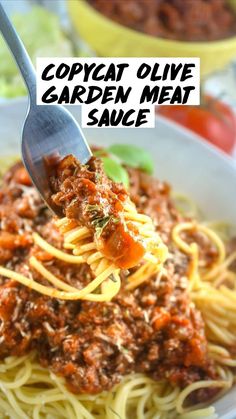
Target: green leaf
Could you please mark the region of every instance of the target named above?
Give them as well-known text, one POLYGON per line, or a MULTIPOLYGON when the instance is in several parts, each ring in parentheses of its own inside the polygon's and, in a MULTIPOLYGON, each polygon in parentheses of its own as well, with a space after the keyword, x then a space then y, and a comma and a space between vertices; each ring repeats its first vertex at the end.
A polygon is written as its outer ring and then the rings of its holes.
POLYGON ((119 182, 123 183, 125 187, 129 188, 129 177, 127 172, 119 163, 112 159, 108 157, 102 157, 103 165, 104 163, 104 168, 105 172, 109 178, 115 182, 119 182))
POLYGON ((120 159, 122 163, 124 163, 131 167, 137 168, 141 169, 149 174, 152 174, 154 170, 154 163, 151 156, 148 152, 141 148, 133 145, 132 145, 113 144, 115 145, 110 146, 107 150, 109 152, 120 159))

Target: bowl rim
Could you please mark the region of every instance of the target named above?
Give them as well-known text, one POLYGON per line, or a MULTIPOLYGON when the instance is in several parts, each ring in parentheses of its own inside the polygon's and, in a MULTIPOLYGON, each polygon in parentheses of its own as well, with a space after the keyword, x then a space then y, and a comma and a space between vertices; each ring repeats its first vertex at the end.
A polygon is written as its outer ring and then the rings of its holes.
POLYGON ((195 143, 201 143, 201 147, 209 151, 216 156, 222 160, 224 160, 225 163, 232 168, 235 173, 236 173, 236 162, 234 158, 213 144, 209 142, 202 136, 188 128, 162 115, 156 114, 155 117, 155 121, 161 120, 165 122, 165 124, 175 128, 175 130, 179 132, 181 135, 181 132, 185 132, 188 136, 190 140, 191 141, 195 143))
MULTIPOLYGON (((228 165, 234 172, 236 175, 236 161, 234 157, 228 154, 217 147, 213 144, 208 142, 205 138, 186 127, 185 127, 178 123, 158 113, 155 113, 155 130, 157 126, 158 120, 162 121, 166 125, 174 128, 179 134, 183 133, 183 132, 187 134, 191 142, 197 143, 202 148, 209 151, 216 156, 222 160, 224 160, 224 163, 228 165)), ((18 106, 25 107, 26 111, 29 105, 29 96, 21 96, 14 98, 10 98, 0 102, 0 114, 2 110, 8 111, 9 107, 11 109, 12 106, 18 106)), ((75 106, 66 106, 67 110, 73 114, 72 109, 78 107, 82 107, 79 105, 75 106)), ((116 131, 115 127, 113 131, 116 131)), ((99 129, 95 127, 94 129, 99 129)))
POLYGON ((181 51, 189 51, 189 47, 191 46, 193 52, 200 49, 205 52, 215 50, 219 51, 219 48, 230 49, 234 46, 236 47, 236 35, 222 39, 213 41, 186 41, 167 39, 161 37, 157 37, 143 33, 114 21, 110 19, 98 11, 93 6, 89 4, 87 0, 74 0, 71 2, 71 0, 67 0, 69 10, 72 3, 77 3, 77 7, 83 7, 87 11, 93 14, 93 16, 100 19, 100 21, 105 21, 106 25, 112 27, 117 30, 121 30, 126 33, 132 36, 139 37, 146 41, 154 43, 158 42, 161 46, 169 48, 170 46, 178 48, 183 50, 181 51))

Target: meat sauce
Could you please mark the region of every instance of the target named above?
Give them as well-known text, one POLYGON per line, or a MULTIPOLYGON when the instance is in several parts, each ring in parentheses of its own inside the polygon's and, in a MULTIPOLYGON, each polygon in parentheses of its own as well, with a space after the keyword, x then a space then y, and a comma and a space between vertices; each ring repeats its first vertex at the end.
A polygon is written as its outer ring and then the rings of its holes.
POLYGON ((127 0, 123 1, 119 0, 89 0, 90 4, 107 17, 123 25, 152 36, 184 41, 212 41, 230 37, 236 34, 236 14, 230 6, 228 0, 127 0))
POLYGON ((93 234, 99 250, 109 259, 114 262, 120 268, 127 269, 137 265, 143 257, 145 250, 141 242, 138 230, 132 222, 124 223, 124 205, 128 198, 127 192, 122 185, 112 182, 105 174, 101 165, 101 161, 95 158, 91 158, 87 165, 80 165, 79 161, 71 155, 66 157, 57 163, 50 178, 50 182, 52 189, 55 194, 52 197, 53 203, 62 208, 64 215, 70 219, 78 220, 82 226, 86 226, 93 234))
MULTIPOLYGON (((172 245, 170 236, 173 226, 182 219, 171 201, 169 186, 135 169, 130 169, 131 198, 136 204, 140 212, 145 212, 153 217, 157 229, 170 250, 172 257, 167 260, 165 267, 165 274, 155 276, 131 293, 125 291, 126 271, 122 271, 122 288, 118 295, 111 302, 99 303, 84 301, 62 301, 42 295, 12 280, 0 277, 0 359, 12 355, 19 356, 35 350, 40 363, 65 379, 69 389, 73 392, 94 394, 105 390, 109 390, 127 374, 133 372, 142 372, 156 380, 164 378, 173 384, 182 387, 197 380, 216 378, 214 364, 208 359, 207 344, 202 317, 191 301, 187 289, 188 282, 186 275, 189 259, 172 245)), ((50 271, 69 284, 81 288, 93 278, 88 265, 77 266, 60 261, 35 246, 31 237, 33 231, 37 231, 49 242, 60 249, 63 241, 48 210, 35 190, 21 164, 17 164, 9 170, 4 179, 0 192, 0 264, 30 277, 28 258, 32 255, 36 255, 50 271)), ((193 402, 207 400, 216 390, 203 389, 195 394, 193 402)), ((31 271, 36 280, 46 283, 36 271, 31 271)), ((121 186, 117 186, 121 194, 125 194, 121 186)), ((209 253, 205 243, 205 256, 209 253)), ((211 251, 209 257, 214 258, 211 251)))

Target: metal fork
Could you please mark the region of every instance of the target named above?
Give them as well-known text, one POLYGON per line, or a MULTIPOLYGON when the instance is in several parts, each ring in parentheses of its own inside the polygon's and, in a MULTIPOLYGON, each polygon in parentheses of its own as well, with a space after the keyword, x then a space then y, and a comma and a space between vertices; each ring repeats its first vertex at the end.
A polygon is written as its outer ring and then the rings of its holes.
POLYGON ((22 159, 27 170, 34 184, 50 209, 58 215, 60 215, 57 208, 53 205, 50 199, 50 190, 48 180, 48 173, 45 166, 45 158, 55 155, 66 156, 64 155, 72 154, 76 156, 82 164, 87 163, 92 154, 77 122, 67 110, 62 106, 54 105, 48 106, 44 105, 40 106, 36 106, 36 77, 35 70, 28 54, 22 42, 10 21, 1 4, 0 5, 0 30, 17 63, 29 92, 29 106, 22 133, 22 159))

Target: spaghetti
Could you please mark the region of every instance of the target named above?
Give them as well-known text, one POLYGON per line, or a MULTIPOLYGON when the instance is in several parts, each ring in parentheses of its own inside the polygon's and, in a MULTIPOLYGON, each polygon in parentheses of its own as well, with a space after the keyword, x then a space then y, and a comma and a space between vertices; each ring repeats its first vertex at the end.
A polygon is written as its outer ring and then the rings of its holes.
POLYGON ((236 257, 236 252, 232 253, 227 259, 224 243, 216 233, 208 227, 190 222, 177 225, 173 230, 173 241, 182 251, 190 255, 191 259, 190 263, 191 267, 189 276, 192 299, 200 310, 203 316, 207 331, 208 336, 211 342, 215 342, 219 344, 232 346, 236 345, 236 308, 235 304, 236 300, 236 274, 229 269, 236 257), (214 244, 218 251, 218 256, 213 266, 207 270, 203 267, 199 269, 198 252, 198 247, 193 243, 188 245, 181 237, 181 233, 192 230, 203 232, 214 244), (229 279, 230 281, 230 288, 226 285, 229 279))
POLYGON ((56 175, 56 179, 52 176, 51 185, 58 193, 52 198, 56 203, 62 205, 64 210, 71 218, 66 217, 57 221, 57 225, 64 236, 64 247, 73 251, 74 256, 57 249, 41 238, 38 234, 33 233, 34 243, 53 256, 65 262, 78 264, 87 263, 95 277, 87 286, 80 290, 70 286, 52 275, 34 256, 29 259, 29 265, 42 275, 54 288, 40 284, 32 278, 28 278, 20 274, 12 272, 4 267, 0 267, 0 274, 31 288, 40 293, 55 298, 67 300, 86 299, 92 301, 109 301, 117 294, 120 288, 120 280, 119 276, 121 268, 130 268, 140 263, 143 259, 145 263, 136 273, 133 284, 141 284, 148 276, 143 276, 143 270, 154 273, 159 271, 167 257, 167 248, 163 243, 156 231, 150 217, 138 213, 135 206, 129 199, 126 191, 115 186, 105 175, 100 165, 94 159, 86 166, 81 165, 73 156, 67 156, 61 161, 54 163, 56 175), (82 218, 82 224, 77 218, 82 218))
POLYGON ((213 407, 199 406, 196 411, 183 406, 188 395, 195 390, 212 386, 221 388, 221 396, 233 385, 234 379, 233 374, 225 368, 219 369, 221 379, 214 381, 201 381, 191 384, 181 391, 179 388, 170 386, 167 381, 155 382, 142 374, 129 375, 123 379, 121 383, 114 388, 112 393, 102 393, 98 395, 75 395, 69 392, 65 386, 63 380, 39 365, 34 352, 30 355, 18 358, 11 357, 6 359, 1 365, 0 374, 0 381, 3 391, 0 395, 0 413, 13 419, 38 419, 51 417, 56 418, 84 419, 105 418, 112 419, 134 417, 138 419, 143 419, 147 417, 160 417, 164 419, 192 419, 196 418, 214 419, 218 418, 213 407))
POLYGON ((0 252, 2 281, 0 287, 0 358, 0 417, 15 419, 47 419, 51 418, 90 419, 98 418, 105 419, 147 419, 151 418, 172 419, 217 418, 214 407, 209 407, 209 400, 213 401, 227 392, 234 385, 236 362, 235 354, 236 342, 235 302, 236 296, 235 250, 227 253, 225 244, 215 230, 195 220, 179 215, 171 201, 168 188, 137 170, 131 170, 131 197, 137 207, 129 203, 124 209, 125 223, 132 222, 142 238, 145 250, 141 263, 126 272, 103 254, 90 228, 66 217, 58 222, 59 233, 46 214, 33 213, 32 191, 20 186, 17 168, 9 172, 2 191, 0 207, 1 222, 0 243, 8 252, 0 252), (27 226, 27 235, 19 240, 17 235, 22 219, 27 226), (61 299, 61 297, 79 295, 80 301, 61 299), (162 269, 166 254, 166 248, 162 240, 168 245, 169 255, 162 269), (26 217, 19 215, 23 201, 26 217), (50 288, 56 295, 46 294, 50 288), (17 256, 24 251, 22 260, 17 256), (22 191, 19 199, 17 188, 22 191), (9 270, 11 280, 6 279, 9 270), (158 225, 158 234, 153 225, 158 225))
MULTIPOLYGON (((29 258, 29 265, 39 272, 39 274, 55 287, 53 288, 43 285, 37 282, 32 278, 28 278, 3 267, 0 266, 0 274, 10 279, 12 279, 42 294, 55 298, 67 300, 86 299, 92 301, 110 301, 118 292, 120 288, 120 269, 100 252, 88 228, 81 226, 75 227, 71 230, 67 227, 70 226, 70 219, 64 218, 56 222, 65 237, 65 246, 73 251, 74 256, 57 249, 49 244, 36 233, 33 234, 34 242, 43 249, 53 256, 65 262, 76 264, 87 263, 90 267, 95 276, 92 282, 84 288, 80 290, 70 286, 57 278, 53 275, 34 257, 29 258), (101 293, 93 293, 100 285, 101 287, 101 293)), ((150 277, 150 274, 155 274, 160 270, 167 257, 167 248, 162 242, 159 236, 155 231, 150 217, 137 213, 135 206, 130 203, 125 208, 124 220, 128 222, 132 221, 134 225, 138 230, 145 248, 145 253, 143 257, 145 262, 137 272, 128 279, 132 282, 131 287, 139 285, 150 277), (147 270, 147 274, 143 273, 147 270)))

